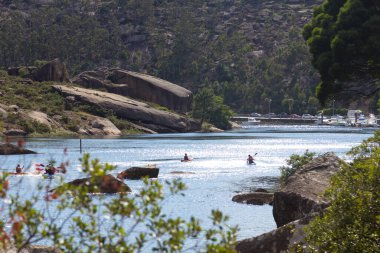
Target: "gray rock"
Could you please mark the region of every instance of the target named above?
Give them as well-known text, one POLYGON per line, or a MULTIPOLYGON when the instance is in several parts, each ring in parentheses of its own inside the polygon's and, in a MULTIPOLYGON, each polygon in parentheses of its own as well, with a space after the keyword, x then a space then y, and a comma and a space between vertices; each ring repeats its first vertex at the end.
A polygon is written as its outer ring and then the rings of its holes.
POLYGON ((0 107, 0 118, 3 118, 4 119, 8 117, 8 112, 4 109, 0 107))
POLYGON ((69 82, 69 76, 66 67, 66 65, 58 59, 54 59, 54 60, 47 63, 33 72, 31 75, 31 78, 36 81, 42 82, 43 81, 67 82, 69 82))
POLYGON ((36 154, 36 152, 26 149, 18 147, 18 146, 8 143, 0 143, 0 155, 11 155, 28 154, 36 154))
POLYGON ((174 113, 155 109, 144 103, 130 99, 120 95, 104 92, 76 87, 71 87, 59 85, 55 85, 54 88, 65 97, 74 96, 76 101, 97 106, 103 109, 112 110, 118 117, 132 121, 137 124, 145 126, 150 124, 158 128, 156 132, 192 132, 200 130, 200 123, 192 119, 187 118, 174 113))
POLYGON ((149 166, 141 167, 132 167, 124 171, 120 172, 117 176, 117 178, 122 179, 129 179, 136 180, 140 179, 144 177, 153 178, 157 178, 159 173, 159 168, 158 168, 154 165, 147 165, 149 166))
POLYGON ((323 194, 330 184, 330 178, 339 171, 343 162, 342 160, 332 153, 327 153, 314 159, 300 170, 290 177, 281 191, 274 194, 273 203, 273 215, 277 225, 279 227, 295 220, 300 219, 311 213, 320 211, 328 206, 329 203, 324 199, 323 194))
POLYGON ((257 192, 252 193, 240 194, 234 196, 232 199, 232 201, 239 203, 243 203, 255 205, 262 205, 267 204, 271 205, 273 200, 273 193, 257 192))
POLYGON ((24 130, 20 129, 7 129, 9 130, 5 130, 3 133, 4 135, 9 136, 26 136, 27 134, 24 130))
POLYGON ((123 70, 114 70, 110 77, 109 77, 114 83, 126 85, 122 91, 122 95, 125 95, 134 98, 152 102, 178 112, 186 112, 191 109, 192 97, 192 92, 182 87, 159 78, 144 74, 123 70))
MULTIPOLYGON (((131 192, 131 191, 130 187, 113 176, 111 175, 105 175, 105 176, 93 178, 87 178, 77 179, 65 184, 65 185, 69 185, 79 187, 83 186, 88 187, 89 191, 89 193, 105 193, 109 194, 118 193, 127 193, 131 192)), ((57 188, 50 191, 58 191, 62 188, 59 187, 57 188)))
POLYGON ((304 228, 316 214, 312 214, 299 220, 292 222, 274 230, 256 237, 251 238, 240 241, 237 243, 236 248, 237 252, 242 253, 285 253, 289 251, 287 250, 297 243, 304 242, 305 233, 304 232, 304 228))
POLYGON ((17 112, 19 111, 19 106, 15 105, 11 105, 8 107, 10 111, 17 112))

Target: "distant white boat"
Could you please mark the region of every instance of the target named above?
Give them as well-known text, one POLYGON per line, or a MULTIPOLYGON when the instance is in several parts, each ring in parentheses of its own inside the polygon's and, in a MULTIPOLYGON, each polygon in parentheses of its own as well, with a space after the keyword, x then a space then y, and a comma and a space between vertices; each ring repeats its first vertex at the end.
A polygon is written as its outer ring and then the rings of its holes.
POLYGON ((347 123, 344 117, 340 115, 335 115, 331 117, 327 122, 328 125, 335 126, 346 126, 347 124, 347 123))
POLYGON ((242 125, 244 127, 256 125, 260 123, 262 121, 255 119, 257 118, 251 117, 249 117, 247 121, 242 122, 241 126, 242 125))
POLYGON ((374 114, 369 114, 369 115, 368 119, 360 110, 349 110, 347 114, 347 125, 350 126, 372 127, 377 127, 380 125, 376 122, 378 122, 378 120, 374 114))

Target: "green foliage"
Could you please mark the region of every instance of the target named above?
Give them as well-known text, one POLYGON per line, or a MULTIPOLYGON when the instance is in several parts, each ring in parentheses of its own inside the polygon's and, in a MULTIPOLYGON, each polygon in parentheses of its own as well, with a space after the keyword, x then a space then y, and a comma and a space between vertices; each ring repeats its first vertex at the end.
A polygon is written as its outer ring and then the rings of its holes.
POLYGON ((345 85, 341 83, 348 80, 373 79, 380 79, 380 36, 378 29, 380 26, 380 3, 376 0, 325 0, 323 4, 315 9, 313 19, 304 27, 303 34, 313 56, 312 62, 314 66, 319 72, 321 76, 321 81, 318 91, 318 98, 323 104, 335 92, 345 89, 345 85))
POLYGON ((223 129, 230 129, 232 125, 228 122, 233 113, 228 106, 224 105, 221 97, 215 95, 212 89, 208 88, 202 88, 194 97, 193 106, 193 110, 192 115, 193 117, 201 120, 201 125, 205 120, 211 123, 217 127, 223 129))
POLYGON ((291 176, 297 171, 299 170, 313 159, 314 159, 316 153, 306 150, 303 155, 292 154, 289 159, 285 160, 288 166, 284 166, 280 167, 280 172, 281 174, 279 180, 281 184, 282 184, 286 183, 287 179, 291 176))
POLYGON ((91 183, 77 186, 70 184, 63 185, 51 192, 45 192, 45 187, 39 186, 39 191, 33 197, 26 200, 21 200, 18 194, 9 194, 9 182, 6 174, 0 174, 0 199, 10 199, 10 201, 3 201, 2 218, 0 222, 0 246, 5 246, 12 240, 18 250, 40 241, 54 245, 64 252, 139 252, 143 251, 174 252, 182 252, 186 250, 194 252, 219 252, 223 253, 234 252, 237 228, 227 227, 228 218, 219 211, 213 210, 211 214, 212 226, 208 229, 202 229, 199 220, 192 217, 188 222, 180 217, 176 218, 168 216, 162 212, 163 202, 168 196, 182 194, 186 187, 180 180, 166 181, 164 185, 157 180, 144 179, 144 185, 139 192, 132 196, 127 194, 118 194, 111 196, 102 195, 94 196, 89 193, 98 192, 97 184, 115 167, 108 164, 103 165, 97 160, 89 161, 89 155, 85 154, 82 159, 82 169, 91 179, 91 183), (41 194, 45 194, 44 203, 39 209, 35 206, 41 194))
POLYGON ((200 89, 199 84, 204 84, 213 89, 215 95, 222 97, 225 104, 237 112, 248 113, 254 111, 268 113, 266 98, 272 99, 271 112, 283 112, 289 110, 289 104, 281 104, 285 97, 295 100, 291 111, 300 114, 318 109, 310 108, 308 104, 319 78, 310 65, 310 56, 301 38, 298 17, 284 13, 277 13, 290 29, 284 29, 270 18, 261 21, 261 15, 253 15, 248 19, 259 18, 254 21, 241 21, 246 18, 236 17, 236 13, 247 14, 245 10, 266 11, 266 2, 282 10, 284 4, 267 1, 257 4, 252 1, 216 1, 212 2, 198 1, 111 0, 105 1, 66 0, 56 1, 42 8, 32 1, 27 1, 23 4, 16 4, 22 11, 12 10, 2 16, 0 24, 0 53, 0 66, 5 67, 23 65, 39 64, 38 60, 50 60, 57 57, 65 62, 72 75, 84 70, 89 70, 101 66, 115 66, 151 74, 179 84, 195 92, 200 89), (238 28, 246 26, 261 27, 254 39, 238 28), (230 21, 220 14, 234 10, 230 21), (26 15, 22 15, 24 6, 30 7, 26 15), (254 51, 262 52, 262 56, 255 56, 254 51), (273 47, 273 39, 280 44, 273 47))
POLYGON ((380 164, 380 132, 376 132, 374 136, 365 141, 358 147, 353 148, 350 152, 354 157, 353 164, 345 164, 340 172, 332 178, 331 186, 326 193, 326 197, 331 201, 331 206, 324 211, 323 215, 314 219, 310 224, 308 230, 307 241, 308 245, 300 248, 302 252, 349 252, 372 253, 380 251, 380 164))

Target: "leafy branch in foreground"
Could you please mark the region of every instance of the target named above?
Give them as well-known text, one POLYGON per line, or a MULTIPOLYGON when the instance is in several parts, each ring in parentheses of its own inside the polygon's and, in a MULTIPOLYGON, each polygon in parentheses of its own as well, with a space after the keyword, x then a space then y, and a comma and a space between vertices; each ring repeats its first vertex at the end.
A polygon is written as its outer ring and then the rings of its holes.
POLYGON ((45 192, 46 188, 50 189, 50 183, 45 187, 41 184, 31 198, 25 199, 9 190, 9 180, 4 173, 0 179, 0 198, 7 201, 2 201, 3 205, 2 212, 5 216, 0 222, 0 245, 4 248, 12 244, 19 250, 41 241, 45 244, 53 245, 65 252, 164 252, 235 252, 234 247, 236 240, 237 228, 227 226, 228 218, 219 211, 212 211, 211 218, 214 226, 205 230, 200 225, 200 221, 193 217, 188 221, 179 217, 173 218, 162 211, 162 207, 165 201, 170 201, 169 196, 182 194, 186 187, 180 180, 168 181, 163 184, 156 180, 145 179, 142 189, 136 194, 95 195, 91 193, 97 190, 95 183, 99 183, 114 167, 107 164, 103 165, 97 160, 89 161, 89 154, 84 154, 82 161, 82 169, 91 179, 90 183, 78 186, 70 184, 64 184, 55 190, 45 192))
POLYGON ((298 170, 308 163, 314 158, 316 154, 315 152, 311 152, 307 149, 303 155, 293 154, 291 155, 289 159, 285 160, 288 166, 283 166, 279 168, 281 174, 279 180, 281 184, 284 184, 290 176, 291 176, 298 170))

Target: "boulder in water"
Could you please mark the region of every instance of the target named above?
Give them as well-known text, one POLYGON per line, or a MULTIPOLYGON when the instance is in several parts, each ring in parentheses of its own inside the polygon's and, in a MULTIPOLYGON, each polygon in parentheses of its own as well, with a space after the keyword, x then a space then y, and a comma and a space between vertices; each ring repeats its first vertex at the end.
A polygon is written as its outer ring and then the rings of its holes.
POLYGON ((8 143, 0 143, 0 155, 11 155, 28 154, 36 154, 36 152, 26 149, 18 147, 18 146, 8 143))
POLYGON ((154 165, 147 165, 149 166, 141 167, 132 167, 118 174, 117 178, 122 179, 129 179, 136 180, 140 179, 144 177, 153 178, 157 178, 159 173, 159 168, 155 168, 157 167, 154 165))
MULTIPOLYGON (((89 193, 104 193, 108 194, 117 193, 127 193, 131 192, 131 191, 130 187, 113 176, 111 175, 105 175, 105 176, 94 178, 87 178, 77 179, 70 182, 64 185, 78 186, 77 187, 83 186, 88 187, 89 191, 89 193)), ((59 187, 51 191, 55 191, 60 189, 60 187, 59 187)))
POLYGON ((232 201, 239 203, 243 203, 255 205, 262 205, 267 204, 271 205, 273 200, 273 193, 257 192, 252 192, 254 193, 250 193, 235 195, 232 199, 232 201))

